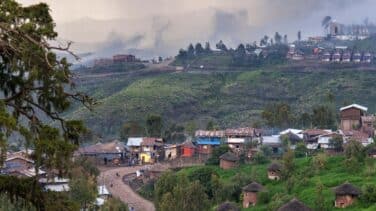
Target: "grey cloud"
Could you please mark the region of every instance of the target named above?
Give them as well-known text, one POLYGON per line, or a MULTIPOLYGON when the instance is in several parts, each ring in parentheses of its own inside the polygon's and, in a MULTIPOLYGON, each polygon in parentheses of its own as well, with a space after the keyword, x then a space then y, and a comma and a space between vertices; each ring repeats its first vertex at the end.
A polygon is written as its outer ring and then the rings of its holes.
MULTIPOLYGON (((184 0, 180 1, 158 0, 149 1, 145 0, 79 0, 67 0, 63 1, 45 0, 52 5, 52 11, 59 15, 58 30, 62 38, 76 41, 75 49, 80 52, 95 51, 102 55, 110 54, 114 52, 135 52, 147 57, 161 55, 166 56, 175 54, 179 48, 185 47, 190 43, 209 41, 213 44, 221 39, 233 47, 242 42, 258 41, 260 37, 266 34, 272 35, 277 31, 283 34, 288 34, 290 38, 295 37, 298 30, 302 30, 304 36, 323 33, 319 22, 326 15, 330 15, 339 21, 352 23, 361 22, 367 15, 371 21, 376 19, 373 9, 376 5, 376 1, 370 0, 239 0, 235 1, 223 0, 184 0), (75 17, 82 17, 69 22, 61 21, 73 11, 70 7, 77 7, 78 4, 82 6, 79 14, 71 14, 75 17), (83 7, 84 4, 91 4, 88 8, 83 7), (98 17, 102 20, 93 19, 98 17)), ((39 0, 21 0, 23 1, 34 2, 39 0)))

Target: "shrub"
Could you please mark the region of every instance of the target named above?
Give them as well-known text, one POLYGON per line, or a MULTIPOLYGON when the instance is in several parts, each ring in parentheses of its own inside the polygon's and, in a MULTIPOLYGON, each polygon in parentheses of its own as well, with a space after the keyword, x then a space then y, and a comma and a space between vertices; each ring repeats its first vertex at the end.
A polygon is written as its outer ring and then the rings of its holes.
POLYGON ((270 196, 269 192, 265 191, 261 191, 263 192, 259 192, 258 195, 258 202, 262 204, 268 204, 270 201, 270 196))
POLYGON ((208 167, 203 167, 195 170, 188 176, 188 178, 191 182, 198 181, 205 189, 206 194, 211 198, 213 197, 213 188, 212 179, 213 175, 217 177, 218 176, 217 174, 212 168, 208 167))
POLYGON ((368 184, 368 185, 363 186, 362 191, 361 199, 364 203, 368 204, 372 204, 376 203, 376 185, 372 184, 368 184))
POLYGON ((253 159, 256 164, 264 164, 269 162, 269 159, 265 156, 263 152, 257 152, 254 157, 253 159))
POLYGON ((211 156, 206 162, 207 165, 219 165, 220 162, 219 157, 230 150, 228 146, 226 145, 222 145, 214 149, 211 156))
POLYGON ((307 155, 308 151, 308 150, 304 143, 298 143, 294 152, 295 152, 295 157, 298 158, 305 157, 307 155))
POLYGON ((324 153, 320 153, 315 156, 314 155, 313 161, 313 165, 316 170, 319 171, 323 169, 325 169, 327 162, 328 159, 326 154, 324 153))

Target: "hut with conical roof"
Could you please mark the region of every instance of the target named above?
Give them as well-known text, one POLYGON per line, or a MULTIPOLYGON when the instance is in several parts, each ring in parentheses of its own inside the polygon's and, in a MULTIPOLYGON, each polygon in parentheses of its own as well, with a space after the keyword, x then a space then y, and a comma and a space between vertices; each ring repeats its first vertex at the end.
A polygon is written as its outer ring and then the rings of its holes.
POLYGON ((225 169, 230 169, 238 166, 239 161, 239 157, 235 154, 231 152, 227 152, 225 153, 219 157, 220 159, 220 168, 225 169))
POLYGON ((304 204, 295 198, 289 202, 284 205, 277 210, 278 211, 312 211, 312 209, 308 207, 304 204))
POLYGON ((335 203, 335 207, 340 208, 345 208, 349 206, 354 203, 354 202, 360 194, 361 193, 359 189, 351 184, 349 183, 345 183, 341 185, 334 188, 335 195, 336 195, 335 203))
POLYGON ((281 174, 282 166, 280 164, 276 163, 273 163, 269 165, 267 169, 268 178, 271 180, 279 180, 281 176, 281 174))
POLYGON ((240 209, 235 203, 231 202, 225 202, 221 204, 217 207, 216 211, 240 211, 240 209))
POLYGON ((253 182, 242 188, 243 194, 243 208, 248 208, 250 205, 255 206, 257 203, 257 195, 259 191, 260 193, 264 189, 262 185, 256 182, 253 182))

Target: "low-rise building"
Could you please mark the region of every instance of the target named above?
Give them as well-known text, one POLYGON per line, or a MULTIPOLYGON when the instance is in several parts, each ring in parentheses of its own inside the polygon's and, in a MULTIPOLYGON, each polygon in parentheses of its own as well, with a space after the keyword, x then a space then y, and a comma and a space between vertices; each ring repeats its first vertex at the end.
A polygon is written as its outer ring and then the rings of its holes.
POLYGON ((70 190, 69 183, 69 179, 65 178, 61 178, 55 177, 51 179, 49 178, 43 178, 39 179, 39 182, 46 191, 62 192, 66 192, 70 190))
POLYGON ((308 207, 304 204, 295 198, 293 199, 278 209, 277 211, 312 211, 312 209, 308 207))
POLYGON ((253 182, 242 188, 243 194, 243 208, 248 208, 251 204, 251 206, 255 206, 257 203, 258 199, 257 194, 262 191, 264 189, 262 185, 258 183, 254 182, 253 182))
POLYGON ((136 57, 134 55, 128 54, 117 54, 119 55, 114 55, 113 58, 113 62, 116 63, 130 62, 134 62, 136 61, 136 57))
POLYGON ((125 146, 123 143, 117 140, 115 140, 110 142, 104 143, 99 143, 92 145, 81 147, 75 152, 75 156, 80 156, 91 157, 95 159, 98 165, 99 164, 105 164, 103 165, 113 164, 117 165, 124 161, 126 151, 125 146))
POLYGON ((236 203, 230 202, 225 202, 221 204, 217 207, 216 211, 240 211, 240 209, 237 205, 236 203))
POLYGON ((139 158, 139 154, 141 151, 141 144, 143 140, 143 138, 141 137, 130 137, 129 139, 128 137, 127 145, 126 145, 131 154, 131 156, 136 158, 137 159, 139 158))
POLYGON ((239 157, 235 154, 231 152, 227 152, 219 157, 220 161, 220 168, 225 169, 229 169, 237 167, 239 164, 239 157))
POLYGON ((222 130, 216 131, 207 131, 199 130, 195 133, 198 154, 209 155, 211 154, 213 149, 216 147, 220 146, 222 138, 224 138, 225 134, 226 133, 222 130))
POLYGON ((142 139, 141 146, 141 162, 144 163, 154 163, 160 159, 162 155, 163 151, 163 140, 160 138, 145 137, 142 139))
POLYGON ((167 160, 172 160, 177 158, 180 154, 179 152, 180 146, 176 144, 171 144, 169 145, 165 145, 164 148, 164 159, 167 160))
POLYGON ((185 142, 181 144, 181 156, 184 157, 192 157, 194 156, 196 151, 196 147, 193 143, 192 141, 188 140, 186 141, 185 142))
POLYGON ((280 180, 281 177, 282 167, 280 164, 276 163, 273 163, 269 165, 267 169, 267 174, 269 179, 272 180, 280 180))
POLYGON ((247 128, 227 129, 225 131, 226 142, 229 147, 234 153, 239 154, 243 152, 245 148, 245 145, 249 143, 254 142, 256 145, 259 144, 261 137, 261 130, 249 127, 245 127, 247 128))
POLYGON ((345 183, 335 188, 334 191, 336 196, 335 201, 335 207, 340 208, 345 208, 349 206, 354 203, 357 198, 361 193, 359 189, 351 184, 349 183, 345 183))

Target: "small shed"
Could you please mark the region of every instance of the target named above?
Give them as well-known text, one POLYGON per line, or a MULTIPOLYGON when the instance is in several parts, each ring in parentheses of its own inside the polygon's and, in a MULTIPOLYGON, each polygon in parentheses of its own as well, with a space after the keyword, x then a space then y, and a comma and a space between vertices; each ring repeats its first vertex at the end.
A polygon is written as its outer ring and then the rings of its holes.
POLYGON ((250 205, 255 206, 257 203, 257 193, 263 190, 264 189, 262 185, 258 183, 254 182, 251 183, 247 185, 248 186, 243 187, 243 208, 248 208, 249 206, 250 205))
POLYGON ((195 153, 196 147, 193 143, 192 143, 192 141, 188 141, 188 140, 183 143, 182 142, 181 149, 182 150, 181 155, 183 157, 193 157, 195 153))
POLYGON ((226 153, 220 156, 220 168, 225 169, 230 169, 238 166, 238 163, 239 159, 234 153, 230 152, 226 152, 226 153))
POLYGON ((278 163, 273 163, 269 165, 267 169, 268 170, 267 175, 268 173, 268 178, 271 180, 279 180, 281 176, 281 174, 282 166, 278 163))
POLYGON ((165 151, 164 156, 165 160, 172 160, 177 158, 178 156, 178 146, 175 144, 171 144, 173 145, 168 145, 164 146, 164 153, 165 151))
POLYGON ((232 202, 225 202, 221 204, 217 207, 216 211, 240 211, 240 208, 237 206, 238 205, 232 202))
POLYGON ((289 202, 278 209, 277 211, 312 211, 312 209, 308 207, 301 202, 295 198, 289 202))
POLYGON ((354 203, 354 202, 360 194, 361 193, 359 189, 351 184, 349 183, 345 183, 335 188, 334 189, 335 194, 336 196, 335 203, 335 207, 340 208, 345 208, 349 206, 354 203))

